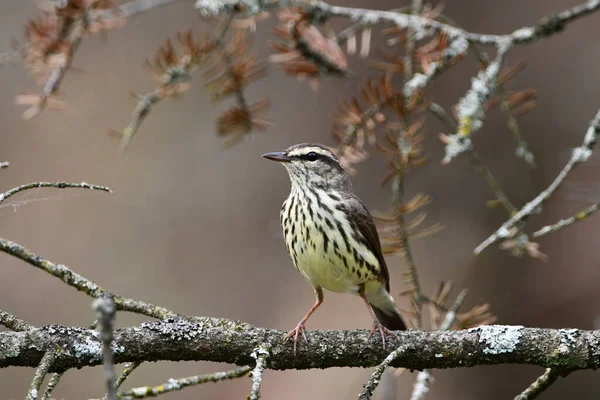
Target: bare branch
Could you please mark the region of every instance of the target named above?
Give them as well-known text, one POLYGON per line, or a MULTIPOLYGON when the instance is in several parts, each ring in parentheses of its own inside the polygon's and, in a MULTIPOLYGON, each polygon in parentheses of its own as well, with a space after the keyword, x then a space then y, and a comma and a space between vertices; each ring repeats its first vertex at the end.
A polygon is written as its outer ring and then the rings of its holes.
POLYGON ((7 312, 0 310, 0 324, 14 331, 25 331, 33 328, 33 326, 13 315, 7 312))
POLYGON ((281 1, 245 0, 196 0, 195 6, 204 16, 213 16, 242 9, 251 14, 257 14, 278 7, 284 7, 290 5, 297 5, 322 19, 330 17, 342 17, 365 26, 370 26, 380 23, 390 23, 403 28, 410 28, 422 37, 426 37, 431 29, 448 34, 451 39, 462 37, 473 43, 502 47, 508 40, 516 44, 529 43, 537 39, 554 34, 562 30, 566 24, 580 17, 587 15, 600 9, 600 0, 590 0, 582 4, 542 19, 536 26, 520 28, 508 35, 491 35, 468 32, 456 27, 416 15, 411 15, 390 11, 382 11, 347 7, 333 6, 321 1, 308 3, 298 0, 281 1))
POLYGON ((580 163, 586 162, 592 154, 593 148, 600 134, 600 110, 599 110, 587 129, 582 145, 574 149, 568 162, 551 184, 535 198, 526 204, 495 232, 478 246, 475 250, 475 254, 479 254, 489 246, 498 241, 510 237, 512 229, 526 218, 531 215, 540 211, 542 206, 551 196, 572 170, 575 167, 580 163))
POLYGON ((256 361, 256 365, 251 374, 253 382, 252 387, 251 393, 248 397, 248 400, 259 400, 261 396, 260 392, 262 381, 262 374, 265 368, 267 359, 270 355, 270 344, 263 344, 255 349, 251 355, 256 361))
POLYGON ((145 12, 151 9, 161 7, 175 2, 180 0, 135 0, 124 4, 119 7, 119 11, 126 17, 131 17, 145 12))
POLYGON ((251 369, 251 367, 245 366, 228 371, 201 375, 177 379, 171 379, 167 382, 161 385, 153 387, 148 386, 135 388, 125 392, 120 392, 117 397, 124 400, 145 398, 150 397, 155 397, 162 394, 181 390, 187 387, 210 382, 219 382, 245 376, 251 369))
MULTIPOLYGON (((417 35, 413 32, 409 31, 408 38, 406 45, 406 53, 404 59, 404 69, 406 80, 410 80, 413 76, 413 63, 415 52, 416 39, 417 35)), ((411 5, 411 11, 410 9, 412 15, 419 15, 423 7, 422 0, 412 0, 411 5)))
POLYGON ((597 203, 579 212, 573 216, 569 218, 560 220, 560 221, 552 225, 548 225, 533 233, 532 236, 536 238, 559 230, 576 222, 581 221, 586 219, 600 208, 600 203, 597 203))
MULTIPOLYGON (((409 270, 406 272, 408 284, 413 289, 413 302, 415 315, 415 325, 417 328, 421 326, 422 301, 423 295, 420 284, 417 268, 409 241, 408 231, 405 218, 403 213, 399 213, 397 228, 398 235, 402 242, 404 256, 409 270)), ((394 197, 394 202, 397 207, 401 208, 404 201, 404 188, 405 168, 403 163, 398 163, 398 171, 392 185, 392 193, 394 197)))
POLYGON ((77 183, 64 182, 61 181, 57 182, 36 182, 23 185, 16 187, 5 192, 0 194, 0 205, 8 198, 22 191, 33 189, 42 188, 46 188, 50 187, 62 189, 67 188, 81 188, 94 190, 98 190, 107 192, 112 193, 111 189, 105 186, 92 185, 85 182, 77 183))
POLYGON ((44 379, 52 366, 56 358, 56 351, 53 349, 48 349, 45 353, 40 361, 39 365, 36 371, 28 392, 25 400, 37 400, 38 394, 44 379))
POLYGON ((113 296, 117 310, 132 312, 160 319, 177 316, 177 314, 167 309, 145 302, 113 295, 96 284, 73 271, 64 265, 60 264, 56 264, 43 258, 24 247, 18 244, 8 240, 0 238, 0 251, 9 254, 22 260, 62 280, 68 285, 73 287, 81 291, 94 298, 98 298, 104 296, 113 296))
POLYGON ((43 395, 42 396, 41 400, 51 400, 51 396, 54 390, 60 381, 61 378, 63 374, 61 373, 53 373, 46 387, 46 389, 43 395))
POLYGON ((544 374, 537 378, 528 388, 518 395, 516 396, 514 400, 529 400, 533 399, 537 397, 554 383, 561 375, 557 369, 551 368, 547 368, 544 374))
MULTIPOLYGON (((535 167, 535 159, 533 154, 529 151, 527 142, 523 138, 514 113, 509 104, 508 97, 508 93, 503 82, 498 82, 498 86, 497 90, 500 97, 501 108, 507 119, 508 128, 517 144, 517 147, 515 152, 518 157, 523 159, 530 167, 535 167)), ((475 46, 471 46, 478 60, 484 68, 488 67, 490 62, 487 53, 480 50, 475 46)))
POLYGON ((103 353, 103 360, 104 370, 107 388, 107 394, 106 396, 108 400, 117 400, 116 385, 116 377, 113 352, 111 346, 113 339, 113 333, 115 314, 116 310, 114 300, 108 296, 104 296, 95 300, 92 305, 92 308, 96 310, 98 316, 98 320, 100 324, 103 353))
POLYGON ((455 38, 443 52, 441 56, 441 60, 430 64, 426 73, 417 73, 410 79, 405 82, 403 92, 407 103, 410 103, 416 93, 420 90, 422 90, 434 80, 439 74, 443 72, 445 68, 459 61, 467 52, 469 48, 469 43, 466 39, 460 38, 455 38))
POLYGON ((141 365, 141 362, 135 362, 125 366, 125 368, 122 373, 117 380, 115 386, 117 390, 125 381, 131 374, 134 371, 141 365))
POLYGON ((495 178, 491 172, 487 167, 479 154, 471 144, 471 148, 469 154, 475 168, 484 178, 489 187, 491 188, 495 195, 497 201, 508 211, 509 215, 512 215, 512 213, 516 212, 516 208, 508 198, 501 187, 499 183, 495 178))
MULTIPOLYGON (((484 178, 494 193, 497 199, 507 210, 509 214, 517 210, 505 194, 499 183, 485 164, 479 154, 471 144, 469 154, 475 168, 484 178)), ((445 109, 436 103, 431 103, 428 110, 435 115, 441 122, 445 124, 451 129, 457 129, 457 124, 453 118, 447 113, 445 109)))
POLYGON ((415 382, 413 387, 413 391, 410 398, 412 400, 420 400, 424 399, 429 391, 429 386, 435 382, 435 379, 432 374, 429 370, 426 369, 418 373, 417 377, 415 378, 415 382))
POLYGON ((442 163, 446 164, 459 155, 472 149, 470 136, 482 127, 485 114, 485 104, 490 97, 495 92, 497 85, 497 79, 503 62, 506 55, 514 43, 511 39, 507 39, 500 45, 496 58, 482 71, 472 80, 471 88, 461 99, 456 106, 456 112, 459 126, 456 133, 448 136, 443 135, 442 140, 446 143, 445 152, 445 156, 442 163))

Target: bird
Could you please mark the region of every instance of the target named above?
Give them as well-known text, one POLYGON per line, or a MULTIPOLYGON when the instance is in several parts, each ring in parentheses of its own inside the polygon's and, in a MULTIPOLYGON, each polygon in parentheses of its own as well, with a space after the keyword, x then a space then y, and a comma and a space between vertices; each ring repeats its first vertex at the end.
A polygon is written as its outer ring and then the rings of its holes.
POLYGON ((374 322, 368 339, 378 330, 385 350, 385 334, 391 334, 395 331, 408 329, 390 292, 390 279, 376 227, 366 206, 355 194, 348 174, 334 153, 323 145, 314 143, 295 144, 284 151, 263 154, 264 158, 281 163, 287 170, 291 183, 291 192, 281 207, 280 218, 286 247, 297 270, 313 287, 316 297, 315 303, 292 331, 285 336, 285 341, 293 336, 293 347, 295 355, 298 340, 301 335, 308 348, 305 324, 310 317, 323 302, 323 289, 333 292, 355 294, 363 299, 374 322))

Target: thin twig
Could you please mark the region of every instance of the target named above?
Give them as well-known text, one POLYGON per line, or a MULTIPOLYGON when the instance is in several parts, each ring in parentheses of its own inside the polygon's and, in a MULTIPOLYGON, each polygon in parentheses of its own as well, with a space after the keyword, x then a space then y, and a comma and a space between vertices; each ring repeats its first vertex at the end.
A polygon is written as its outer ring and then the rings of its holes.
POLYGON ((37 400, 38 395, 42 384, 48 372, 55 360, 56 356, 56 351, 53 349, 48 349, 44 355, 36 371, 25 400, 37 400))
POLYGON ((0 324, 14 331, 20 332, 29 330, 33 328, 33 326, 13 315, 7 312, 0 310, 0 324))
POLYGON ((381 377, 388 366, 405 350, 403 347, 399 347, 388 355, 381 364, 378 365, 374 370, 366 384, 364 386, 363 391, 359 394, 358 399, 361 400, 370 400, 373 394, 381 379, 381 377))
MULTIPOLYGON (((413 77, 413 60, 414 60, 417 37, 416 33, 411 30, 408 30, 408 38, 406 44, 405 54, 403 62, 404 70, 405 80, 408 81, 413 77)), ((411 15, 419 15, 421 12, 423 4, 422 5, 422 0, 412 0, 411 5, 411 15)))
POLYGON ((407 105, 411 101, 416 93, 420 90, 422 90, 428 85, 438 76, 443 72, 445 68, 456 63, 465 55, 469 48, 469 43, 466 39, 460 38, 456 38, 455 40, 451 41, 449 45, 442 53, 439 61, 432 62, 425 73, 415 73, 411 79, 407 79, 403 88, 403 92, 407 105))
MULTIPOLYGON (((423 295, 421 288, 416 265, 409 242, 409 236, 404 215, 403 213, 398 213, 398 220, 397 229, 398 235, 402 243, 403 252, 408 268, 407 274, 408 278, 408 284, 414 289, 413 293, 415 317, 415 327, 419 328, 421 324, 422 303, 423 295)), ((403 206, 405 169, 404 163, 399 162, 397 173, 392 185, 392 194, 394 198, 394 203, 400 210, 403 206)))
POLYGON ((402 28, 410 28, 423 37, 428 36, 430 30, 445 32, 451 39, 462 37, 474 43, 499 47, 509 39, 516 44, 522 44, 529 43, 537 39, 554 34, 560 31, 566 24, 600 9, 600 2, 596 0, 590 0, 582 4, 543 19, 535 26, 520 28, 507 35, 491 35, 468 32, 462 29, 424 17, 391 11, 383 11, 348 7, 334 6, 322 1, 316 2, 307 2, 300 0, 293 0, 282 2, 274 2, 259 0, 196 0, 195 6, 204 16, 215 16, 233 11, 243 6, 249 13, 256 14, 277 7, 285 7, 289 5, 296 5, 302 7, 312 14, 317 15, 321 18, 334 17, 343 17, 368 27, 378 23, 390 23, 402 28))
POLYGON ((458 128, 458 124, 453 117, 449 115, 443 107, 437 103, 431 102, 428 109, 438 120, 448 126, 452 131, 458 128))
MULTIPOLYGON (((62 81, 67 71, 71 65, 74 57, 85 33, 83 29, 80 28, 72 33, 72 37, 69 50, 63 58, 59 61, 57 66, 53 70, 43 87, 41 95, 36 103, 25 111, 24 111, 22 115, 24 119, 30 119, 39 114, 45 109, 51 96, 57 92, 62 81)), ((68 29, 63 29, 64 32, 68 32, 68 29)))
POLYGON ((10 164, 9 162, 0 162, 0 169, 8 168, 10 164))
POLYGON ((600 203, 597 203, 579 212, 573 216, 569 218, 560 220, 560 221, 554 224, 546 226, 535 232, 531 235, 535 238, 543 236, 550 233, 555 232, 560 229, 570 225, 576 222, 586 219, 600 208, 600 203))
POLYGON ((77 289, 94 298, 99 298, 103 296, 113 296, 117 310, 126 311, 144 315, 159 319, 164 319, 170 317, 176 317, 179 315, 165 308, 141 301, 113 295, 96 284, 73 271, 64 265, 51 262, 34 253, 30 250, 14 242, 0 238, 0 251, 9 254, 26 262, 60 279, 68 285, 77 289))
MULTIPOLYGON (((234 60, 224 44, 224 37, 229 28, 234 17, 234 12, 227 14, 223 22, 220 31, 220 32, 217 36, 216 46, 220 49, 221 55, 226 65, 226 72, 231 78, 235 88, 235 96, 238 107, 250 115, 250 111, 242 89, 243 85, 238 74, 236 73, 234 65, 234 60)), ((249 117, 247 123, 247 129, 251 131, 252 125, 249 117)))
POLYGON ((44 393, 41 398, 41 400, 51 400, 51 398, 52 394, 59 382, 63 374, 61 373, 53 373, 47 385, 44 393))
MULTIPOLYGON (((429 391, 429 387, 435 380, 429 370, 425 369, 418 374, 413 387, 413 391, 411 396, 411 400, 423 400, 428 392, 429 391)), ((450 330, 453 324, 456 319, 457 313, 464 301, 468 292, 466 289, 463 289, 456 298, 453 304, 446 314, 444 320, 440 326, 439 330, 444 331, 450 330)))
POLYGON ((116 389, 120 388, 120 387, 131 374, 134 371, 141 365, 141 362, 135 362, 125 366, 125 368, 121 374, 118 378, 115 385, 116 389))
POLYGON ((92 185, 85 182, 77 183, 64 182, 61 181, 57 182, 36 182, 23 185, 16 187, 5 192, 0 194, 0 205, 8 198, 22 191, 33 189, 42 188, 46 188, 50 187, 62 189, 67 188, 81 188, 94 190, 98 190, 107 192, 112 193, 111 189, 105 186, 92 185))
POLYGON ((251 374, 253 383, 252 384, 251 394, 248 396, 248 400, 256 400, 260 399, 261 395, 260 391, 262 382, 262 375, 266 365, 266 361, 270 354, 270 345, 264 344, 255 349, 251 356, 256 359, 256 364, 251 374))
MULTIPOLYGON (((469 154, 476 170, 482 175, 494 193, 498 201, 505 207, 510 214, 517 210, 505 194, 500 185, 491 172, 484 163, 482 158, 471 144, 469 154)), ((435 115, 439 120, 448 126, 452 130, 456 129, 458 125, 451 116, 447 113, 445 109, 436 103, 431 103, 428 110, 435 115)))
POLYGON ((119 6, 119 16, 113 10, 104 10, 86 9, 82 17, 82 21, 71 20, 67 20, 67 25, 60 30, 61 39, 67 40, 69 44, 69 48, 65 55, 52 70, 44 86, 37 102, 23 113, 24 119, 29 119, 37 115, 43 111, 47 105, 49 100, 59 89, 61 83, 66 73, 69 69, 85 34, 87 33, 88 21, 92 19, 90 13, 94 12, 98 16, 109 19, 120 17, 130 17, 141 13, 153 8, 169 4, 177 0, 136 0, 119 6))
POLYGON ((464 96, 460 99, 455 108, 459 125, 456 133, 448 136, 442 135, 442 140, 446 143, 445 150, 445 155, 442 163, 446 164, 462 153, 469 151, 472 147, 470 136, 482 127, 485 114, 485 104, 490 97, 495 91, 497 87, 497 79, 505 57, 514 44, 513 39, 508 39, 498 47, 498 53, 495 59, 484 70, 480 71, 476 77, 472 79, 471 87, 464 96))
POLYGON ((508 212, 510 216, 516 211, 515 207, 510 201, 502 189, 499 183, 495 178, 491 172, 487 167, 479 154, 472 145, 469 153, 476 170, 483 176, 487 183, 494 193, 497 199, 508 212))
POLYGON ((120 392, 117 397, 122 400, 137 399, 151 397, 155 397, 161 394, 173 392, 181 390, 187 387, 212 382, 219 382, 244 376, 253 369, 248 366, 240 367, 229 371, 213 373, 176 379, 171 379, 167 382, 161 385, 153 387, 147 386, 135 388, 125 392, 120 392))
POLYGON ((512 233, 512 229, 526 218, 531 215, 540 211, 542 206, 551 196, 572 170, 579 164, 587 161, 592 154, 593 149, 600 133, 600 109, 591 122, 586 132, 582 145, 574 149, 568 162, 555 179, 548 187, 532 200, 526 204, 495 232, 484 241, 474 250, 475 254, 479 254, 489 246, 498 241, 510 237, 512 233))
POLYGON ((119 10, 123 16, 127 17, 131 17, 145 12, 151 9, 161 7, 178 1, 180 0, 134 0, 119 6, 119 10))
POLYGON ((514 400, 531 400, 539 396, 543 392, 551 386, 562 374, 556 369, 552 368, 547 368, 544 373, 540 376, 526 389, 523 392, 516 396, 514 400))
MULTIPOLYGON (((535 159, 533 154, 529 151, 527 142, 523 138, 521 134, 520 129, 515 116, 508 102, 508 93, 503 82, 498 82, 497 92, 498 92, 500 99, 500 106, 507 119, 508 128, 517 144, 516 155, 521 158, 531 167, 535 167, 535 159)), ((481 50, 475 45, 471 47, 477 59, 485 69, 489 66, 490 61, 487 53, 481 50)))
MULTIPOLYGON (((131 121, 121 133, 121 142, 119 147, 122 150, 126 149, 146 118, 152 110, 153 106, 165 98, 164 89, 183 79, 187 79, 192 68, 204 61, 204 58, 192 57, 183 57, 180 63, 169 68, 165 72, 162 76, 160 85, 147 94, 138 96, 138 101, 132 114, 131 121)), ((231 24, 234 14, 229 13, 215 35, 214 43, 214 47, 220 47, 224 54, 228 52, 224 47, 223 42, 226 34, 231 24)), ((231 64, 231 58, 229 58, 229 64, 231 64)), ((238 76, 235 73, 231 76, 238 76)))
POLYGON ((94 300, 92 307, 97 313, 100 324, 100 328, 103 347, 103 361, 105 377, 107 388, 107 394, 106 396, 108 400, 117 400, 116 385, 117 378, 116 377, 113 351, 111 347, 113 336, 114 322, 116 310, 114 300, 108 296, 104 296, 94 300))

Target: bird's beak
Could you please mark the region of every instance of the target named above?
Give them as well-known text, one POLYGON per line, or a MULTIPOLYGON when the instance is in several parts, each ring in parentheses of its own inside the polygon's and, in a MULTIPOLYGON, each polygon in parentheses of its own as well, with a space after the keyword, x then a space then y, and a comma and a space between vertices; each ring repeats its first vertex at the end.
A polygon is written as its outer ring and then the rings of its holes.
POLYGON ((261 156, 270 160, 287 163, 291 162, 292 159, 288 156, 286 152, 273 152, 269 153, 266 153, 261 156))

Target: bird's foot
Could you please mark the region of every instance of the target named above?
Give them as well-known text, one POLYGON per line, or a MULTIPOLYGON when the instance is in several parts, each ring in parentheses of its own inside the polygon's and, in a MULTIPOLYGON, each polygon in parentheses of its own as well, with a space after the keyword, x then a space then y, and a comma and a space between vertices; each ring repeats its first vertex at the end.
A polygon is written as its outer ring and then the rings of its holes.
POLYGON ((295 329, 291 331, 285 336, 284 341, 288 339, 293 336, 293 348, 294 356, 296 356, 296 352, 298 339, 301 334, 303 336, 302 337, 308 348, 308 343, 304 321, 300 321, 297 325, 295 329))
POLYGON ((381 324, 378 320, 373 321, 373 325, 368 338, 370 340, 375 331, 379 331, 381 338, 383 346, 383 350, 385 351, 386 347, 386 343, 385 334, 396 336, 394 332, 387 328, 382 325, 381 324))

